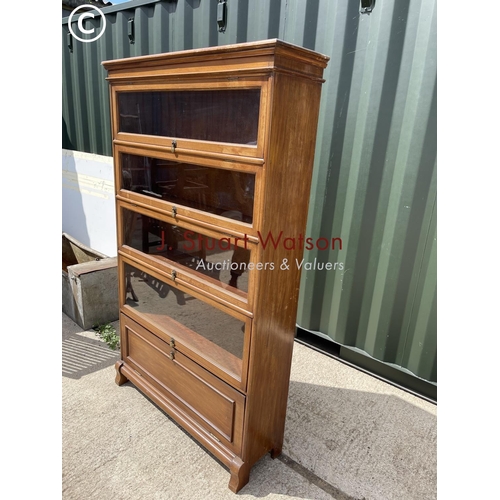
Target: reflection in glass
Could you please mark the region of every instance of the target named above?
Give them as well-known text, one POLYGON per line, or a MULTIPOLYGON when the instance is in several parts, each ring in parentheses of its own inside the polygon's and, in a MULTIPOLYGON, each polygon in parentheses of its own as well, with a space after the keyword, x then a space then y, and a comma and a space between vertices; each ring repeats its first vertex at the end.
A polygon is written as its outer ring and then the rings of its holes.
POLYGON ((257 143, 258 124, 260 100, 260 89, 247 89, 231 90, 124 92, 118 93, 119 121, 120 132, 219 142, 253 145, 257 143))
POLYGON ((216 280, 222 284, 226 284, 248 293, 248 276, 247 267, 250 256, 250 250, 235 245, 235 239, 227 237, 219 239, 212 238, 172 224, 122 208, 123 232, 124 244, 142 252, 175 262, 181 265, 197 271, 216 280))
MULTIPOLYGON (((245 323, 194 297, 173 287, 162 281, 130 265, 125 264, 126 287, 126 303, 140 313, 158 322, 157 317, 167 317, 171 318, 240 359, 243 354, 245 323)), ((176 332, 170 332, 173 337, 176 332)))
POLYGON ((255 174, 200 166, 173 161, 121 153, 121 161, 122 183, 121 188, 180 205, 198 209, 206 212, 249 223, 253 221, 253 206, 255 182, 255 174))

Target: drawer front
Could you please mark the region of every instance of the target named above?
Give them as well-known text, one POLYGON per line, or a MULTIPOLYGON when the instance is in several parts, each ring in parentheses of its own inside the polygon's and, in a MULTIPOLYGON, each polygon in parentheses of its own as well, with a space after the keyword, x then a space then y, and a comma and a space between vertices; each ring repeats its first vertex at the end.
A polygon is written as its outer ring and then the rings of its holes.
POLYGON ((184 355, 125 315, 121 314, 123 360, 135 370, 181 410, 205 429, 210 437, 223 444, 236 453, 240 453, 245 401, 245 397, 184 355))

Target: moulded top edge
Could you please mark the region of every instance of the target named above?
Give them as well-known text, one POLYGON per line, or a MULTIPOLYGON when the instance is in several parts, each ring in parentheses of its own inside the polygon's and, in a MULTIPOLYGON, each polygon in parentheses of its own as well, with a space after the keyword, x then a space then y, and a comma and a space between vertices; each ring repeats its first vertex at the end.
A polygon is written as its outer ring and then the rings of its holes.
POLYGON ((103 66, 109 71, 120 69, 125 69, 140 64, 143 66, 156 66, 166 64, 174 64, 188 58, 199 57, 201 61, 209 59, 218 59, 222 60, 227 58, 244 57, 250 57, 258 55, 272 55, 281 54, 299 59, 320 67, 325 68, 329 59, 327 56, 299 46, 277 39, 227 45, 149 55, 110 60, 102 62, 103 66))

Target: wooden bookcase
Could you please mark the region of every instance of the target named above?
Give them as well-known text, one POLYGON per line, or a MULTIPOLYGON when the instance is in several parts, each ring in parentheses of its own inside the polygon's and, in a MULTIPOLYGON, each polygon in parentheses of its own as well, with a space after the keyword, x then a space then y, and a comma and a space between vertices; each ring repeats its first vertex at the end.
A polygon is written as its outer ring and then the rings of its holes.
POLYGON ((248 482, 251 466, 269 451, 274 459, 282 450, 300 273, 295 260, 302 257, 323 72, 328 57, 278 40, 256 42, 109 61, 103 63, 110 83, 111 111, 116 194, 121 345, 121 360, 116 364, 118 386, 130 380, 230 469, 230 489, 236 492, 248 482))

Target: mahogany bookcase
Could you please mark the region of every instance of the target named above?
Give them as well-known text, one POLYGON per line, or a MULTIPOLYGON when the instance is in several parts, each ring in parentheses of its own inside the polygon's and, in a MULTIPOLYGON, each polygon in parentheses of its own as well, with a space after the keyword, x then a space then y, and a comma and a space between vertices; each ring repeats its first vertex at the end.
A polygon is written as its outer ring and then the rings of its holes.
POLYGON ((274 459, 282 448, 296 317, 300 272, 295 260, 302 260, 303 248, 295 242, 305 231, 323 73, 328 57, 278 40, 255 42, 108 61, 104 62, 110 86, 113 151, 115 170, 120 316, 121 358, 116 365, 118 386, 129 381, 151 399, 230 469, 229 489, 236 492, 248 482, 251 466, 269 451, 274 459))

